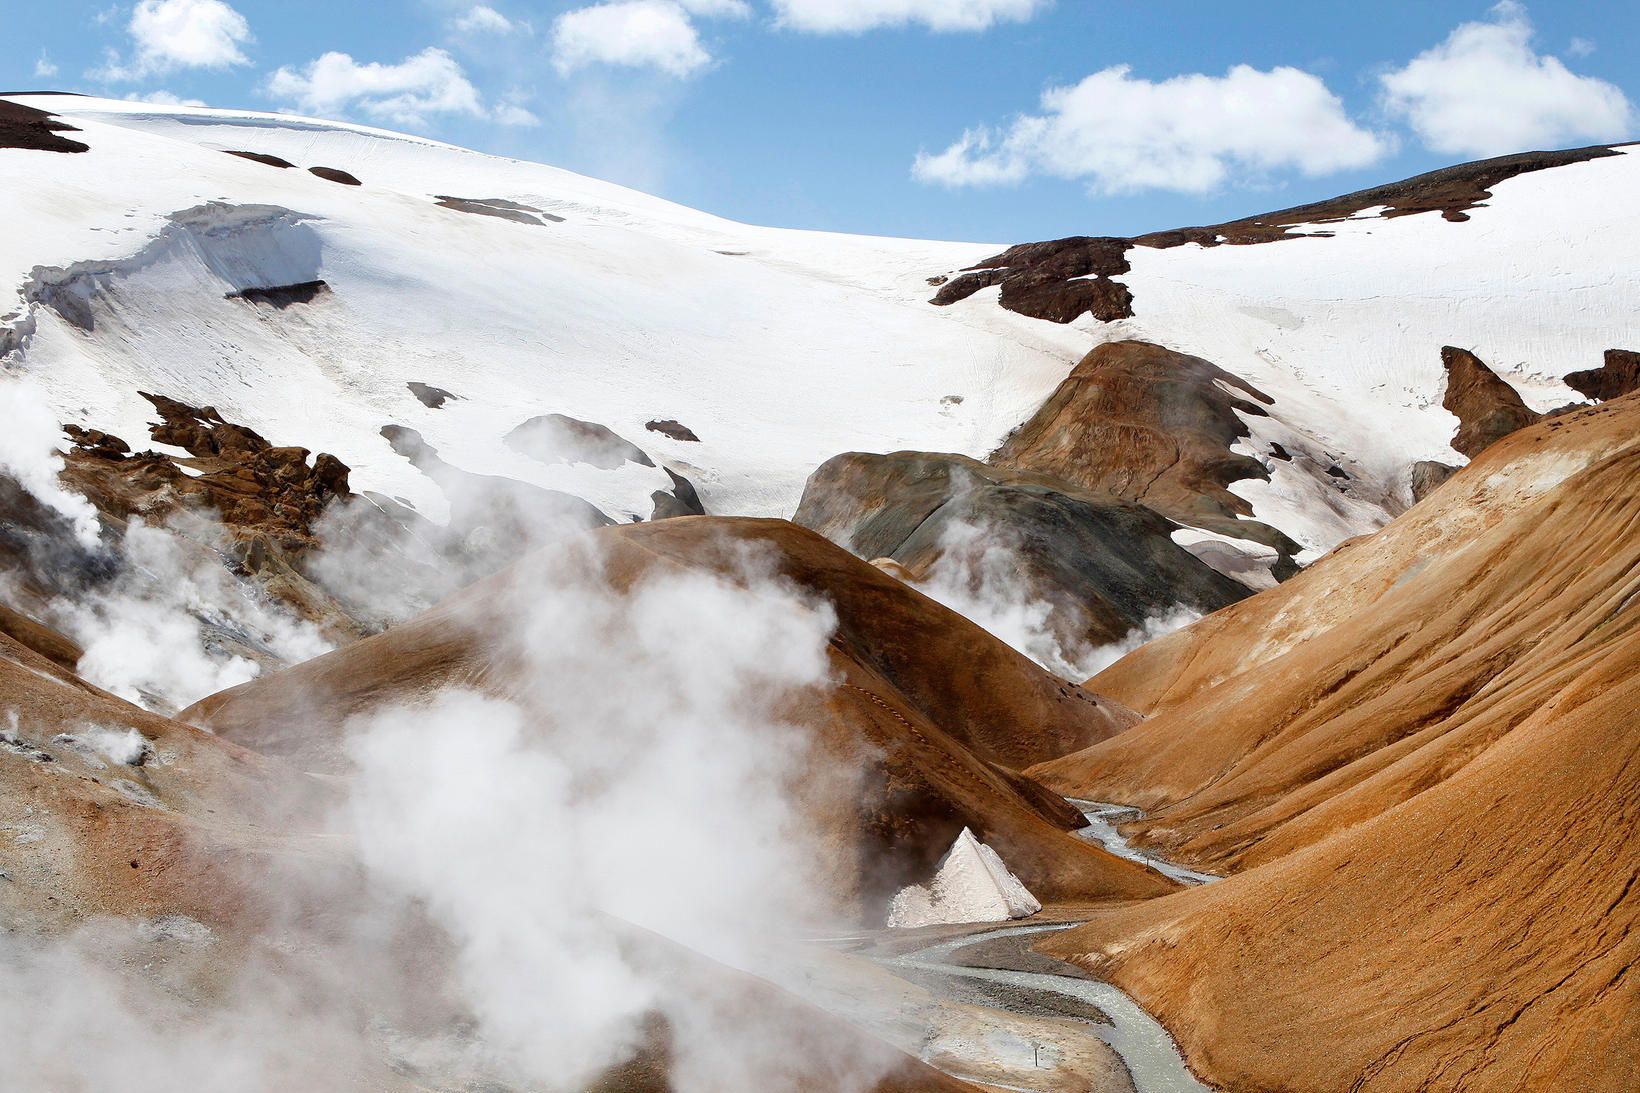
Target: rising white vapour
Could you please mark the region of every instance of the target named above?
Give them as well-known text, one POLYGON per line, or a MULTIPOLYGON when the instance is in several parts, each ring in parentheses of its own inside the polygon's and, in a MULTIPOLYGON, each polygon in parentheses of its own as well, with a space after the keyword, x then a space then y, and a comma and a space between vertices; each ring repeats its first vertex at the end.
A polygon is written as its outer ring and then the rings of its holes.
MULTIPOLYGON (((612 581, 596 544, 545 512, 516 546, 544 550, 516 572, 504 614, 460 619, 495 636, 504 653, 486 690, 410 695, 349 724, 345 750, 354 765, 316 854, 345 858, 358 889, 330 890, 303 867, 244 878, 273 952, 258 959, 226 946, 233 923, 150 930, 119 920, 61 938, 7 939, 0 947, 0 1034, 8 1078, 27 1090, 435 1088, 488 1079, 571 1093, 650 1041, 657 1015, 671 1032, 667 1068, 678 1093, 776 1093, 867 1089, 895 1058, 765 997, 790 974, 781 943, 838 924, 826 863, 835 860, 804 809, 833 790, 845 804, 855 788, 782 713, 827 685, 833 615, 750 557, 724 563, 723 573, 656 564, 632 586, 612 581), (387 1016, 423 994, 449 1009, 442 1019, 408 1031, 387 1016), (407 921, 424 923, 415 945, 383 945, 407 921), (384 1059, 413 1080, 382 1082, 384 1059), (196 958, 208 975, 175 979, 196 958)), ((102 545, 116 564, 53 606, 52 620, 85 645, 80 672, 111 691, 155 707, 174 708, 256 674, 248 649, 290 663, 325 651, 317 631, 286 616, 223 565, 225 544, 208 525, 166 528, 134 524, 102 545)), ((31 726, 60 765, 145 762, 149 746, 140 734, 85 726, 31 726)), ((382 558, 338 552, 360 586, 383 576, 382 558)), ((57 489, 48 456, 30 488, 57 489)))
POLYGON ((915 587, 978 625, 1057 676, 1077 683, 1088 679, 1139 647, 1201 618, 1200 611, 1180 605, 1151 616, 1118 641, 1097 647, 1077 636, 1088 630, 1083 608, 1065 598, 1038 595, 1023 575, 1016 534, 1007 528, 967 521, 953 521, 940 537, 940 553, 915 587))
MULTIPOLYGON (((287 665, 321 654, 331 647, 314 625, 290 615, 228 569, 224 558, 229 536, 208 514, 179 512, 163 527, 134 520, 121 531, 100 529, 98 513, 88 500, 60 484, 62 429, 35 385, 18 378, 0 380, 0 472, 66 523, 74 542, 34 545, 46 554, 36 563, 44 569, 82 567, 87 572, 68 582, 71 588, 44 604, 45 620, 75 639, 85 651, 77 669, 84 678, 130 701, 168 712, 260 674, 261 661, 287 665)), ((11 574, 0 574, 0 589, 13 580, 11 574)))
POLYGON ((1079 669, 1084 673, 1082 679, 1088 679, 1114 664, 1123 657, 1145 645, 1193 623, 1203 616, 1199 610, 1181 605, 1151 616, 1119 641, 1091 649, 1079 662, 1079 669))
POLYGON ((312 623, 295 618, 229 572, 214 545, 225 545, 226 534, 202 517, 185 520, 187 533, 133 522, 116 545, 122 562, 114 577, 54 606, 54 620, 85 648, 77 670, 83 677, 130 701, 162 710, 177 710, 201 698, 258 676, 260 664, 234 649, 256 650, 274 663, 295 664, 328 651, 332 647, 312 623))
POLYGON ((972 621, 1060 678, 1079 681, 1088 677, 1081 673, 1081 660, 1089 651, 1068 636, 1086 628, 1079 622, 1080 610, 1073 604, 1052 602, 1035 594, 1021 574, 1016 545, 1006 529, 960 520, 951 522, 941 536, 939 556, 916 588, 972 621))
MULTIPOLYGON (((753 562, 724 574, 657 567, 629 588, 611 583, 592 544, 582 540, 518 570, 503 612, 461 621, 491 627, 514 659, 486 693, 459 690, 378 709, 348 724, 346 751, 354 765, 325 846, 357 863, 359 891, 328 889, 304 866, 249 879, 264 904, 292 908, 260 927, 278 943, 274 961, 248 961, 205 927, 156 931, 119 921, 51 943, 0 943, 0 969, 47 1017, 23 1023, 14 992, 0 1002, 0 1029, 29 1028, 29 1045, 7 1058, 24 1089, 107 1089, 116 1065, 152 1066, 121 1087, 247 1090, 352 1088, 388 1060, 418 1088, 465 1088, 456 1079, 572 1093, 649 1042, 658 1016, 670 1031, 668 1073, 678 1093, 797 1093, 801 1088, 864 1092, 899 1058, 782 1001, 768 983, 792 976, 782 943, 840 923, 822 866, 828 852, 802 805, 831 785, 841 801, 856 789, 781 712, 826 685, 834 614, 753 562), (389 1016, 408 992, 441 999, 455 1018, 408 1032, 389 1016), (195 957, 214 970, 211 990, 162 978, 195 957), (428 923, 415 945, 382 943, 408 919, 428 923), (90 1029, 107 1051, 75 1052, 69 1046, 90 1029), (316 940, 307 908, 323 906, 327 937, 316 940)), ((96 737, 101 758, 133 758, 142 738, 96 737)))
POLYGON ((428 705, 380 712, 354 725, 349 751, 358 767, 348 817, 370 873, 427 907, 457 945, 457 973, 485 1044, 522 1079, 568 1090, 632 1053, 647 1014, 660 1012, 678 1030, 674 1079, 681 1093, 794 1089, 798 1076, 823 1064, 840 1090, 879 1074, 880 1059, 840 1066, 809 1031, 738 1019, 705 1022, 711 982, 681 983, 638 938, 647 932, 728 965, 778 977, 771 943, 830 921, 837 911, 818 875, 823 850, 792 799, 798 787, 826 776, 805 731, 782 721, 778 707, 792 695, 825 684, 832 612, 768 577, 666 572, 619 593, 601 577, 595 560, 564 552, 557 567, 519 575, 516 620, 522 684, 515 699, 454 692, 428 705))
POLYGON ((63 488, 57 480, 64 464, 57 447, 62 441, 61 428, 43 395, 33 383, 19 378, 0 378, 0 460, 0 472, 10 476, 27 492, 43 505, 71 522, 74 533, 82 546, 93 547, 98 539, 98 521, 96 511, 86 499, 63 488))

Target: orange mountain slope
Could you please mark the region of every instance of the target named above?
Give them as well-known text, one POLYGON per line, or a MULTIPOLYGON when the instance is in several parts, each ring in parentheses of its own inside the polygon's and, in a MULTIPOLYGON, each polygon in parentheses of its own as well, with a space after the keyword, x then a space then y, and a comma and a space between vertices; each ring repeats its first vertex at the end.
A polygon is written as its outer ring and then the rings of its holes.
POLYGON ((1640 1089, 1640 987, 1630 970, 1640 953, 1640 897, 1640 444, 1640 399, 1631 397, 1545 421, 1508 437, 1382 533, 1348 544, 1285 585, 1227 609, 1124 660, 1089 684, 1152 715, 1130 732, 1032 770, 1059 791, 1146 805, 1140 838, 1194 864, 1236 874, 1200 889, 1105 913, 1042 948, 1100 970, 1133 993, 1176 1034, 1206 1079, 1230 1090, 1640 1089))

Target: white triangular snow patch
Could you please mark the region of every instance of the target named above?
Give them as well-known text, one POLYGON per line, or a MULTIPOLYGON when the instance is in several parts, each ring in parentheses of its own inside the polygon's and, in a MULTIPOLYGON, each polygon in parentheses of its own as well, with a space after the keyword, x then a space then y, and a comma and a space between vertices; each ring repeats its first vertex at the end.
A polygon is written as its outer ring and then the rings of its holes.
POLYGON ((929 886, 911 885, 900 891, 892 901, 888 921, 889 927, 912 927, 947 923, 997 922, 1026 917, 1041 910, 1041 904, 1011 872, 993 849, 981 842, 965 827, 952 845, 929 886))

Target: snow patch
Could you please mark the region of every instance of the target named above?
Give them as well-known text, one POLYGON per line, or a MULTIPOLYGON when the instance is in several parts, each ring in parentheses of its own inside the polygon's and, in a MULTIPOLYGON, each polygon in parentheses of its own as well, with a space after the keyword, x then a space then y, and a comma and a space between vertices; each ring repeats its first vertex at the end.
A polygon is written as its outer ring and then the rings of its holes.
POLYGON ((999 855, 965 827, 947 852, 930 886, 911 885, 901 890, 892 900, 887 925, 892 928, 907 928, 940 924, 1005 921, 1027 917, 1042 910, 1042 905, 1008 869, 999 855))
POLYGON ((1181 526, 1172 533, 1173 542, 1219 573, 1253 590, 1262 590, 1275 587, 1278 582, 1272 568, 1280 561, 1280 554, 1275 548, 1247 539, 1237 538, 1187 526, 1181 526))

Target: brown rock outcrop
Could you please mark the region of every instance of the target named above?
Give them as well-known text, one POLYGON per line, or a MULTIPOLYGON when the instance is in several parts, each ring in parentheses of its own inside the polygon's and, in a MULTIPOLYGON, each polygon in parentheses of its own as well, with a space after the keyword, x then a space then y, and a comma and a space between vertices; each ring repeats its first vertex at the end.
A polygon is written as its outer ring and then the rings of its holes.
POLYGON ((973 267, 953 279, 943 282, 931 302, 941 307, 956 303, 989 286, 1001 285, 1001 305, 1024 315, 1067 324, 1087 312, 1105 322, 1133 316, 1130 290, 1112 278, 1130 270, 1126 255, 1134 241, 1107 237, 1074 237, 1065 239, 1016 246, 973 267))
POLYGON ((162 419, 150 427, 154 441, 186 450, 190 458, 180 460, 154 451, 131 454, 125 441, 102 432, 69 425, 64 430, 74 443, 63 476, 65 483, 85 495, 105 515, 122 522, 135 517, 161 521, 182 506, 202 506, 211 509, 227 529, 245 539, 262 536, 296 551, 312 545, 315 521, 331 502, 350 496, 349 469, 333 456, 321 453, 310 465, 306 448, 276 447, 252 429, 225 420, 213 407, 196 408, 165 396, 144 393, 162 419))
POLYGON ((1567 384, 1590 399, 1604 401, 1616 398, 1640 389, 1640 352, 1608 348, 1601 368, 1570 373, 1564 378, 1567 384))
POLYGON ((322 179, 343 185, 357 187, 363 184, 357 177, 346 171, 336 168, 321 166, 309 167, 310 173, 322 179))
POLYGON ((546 414, 530 418, 507 433, 503 440, 507 446, 542 462, 586 463, 601 469, 616 469, 629 461, 649 468, 656 465, 643 450, 605 426, 560 414, 546 414))
POLYGON ((1271 398, 1211 362, 1146 342, 1124 341, 1102 344, 1085 357, 1036 414, 1012 433, 989 459, 992 464, 1050 475, 1090 490, 1137 502, 1177 522, 1262 543, 1290 556, 1300 547, 1274 528, 1240 517, 1252 515, 1251 505, 1225 488, 1239 479, 1270 477, 1260 460, 1230 452, 1231 445, 1248 433, 1237 412, 1263 416, 1271 398))
POLYGON ((224 150, 226 154, 279 169, 291 169, 295 167, 293 163, 278 156, 270 154, 239 150, 224 150))
POLYGON ((1443 406, 1459 418, 1459 429, 1452 442, 1453 448, 1471 459, 1502 437, 1537 421, 1542 416, 1527 407, 1514 388, 1495 373, 1470 351, 1450 346, 1441 349, 1442 362, 1447 375, 1443 406))
POLYGON ((681 442, 699 442, 700 438, 688 427, 675 420, 669 419, 658 419, 647 422, 645 428, 649 431, 655 432, 681 442))

